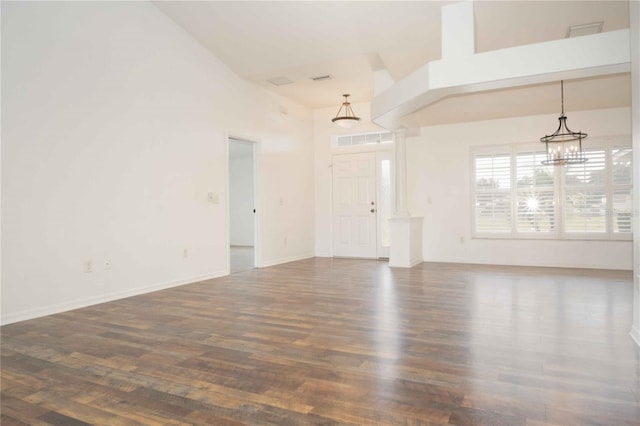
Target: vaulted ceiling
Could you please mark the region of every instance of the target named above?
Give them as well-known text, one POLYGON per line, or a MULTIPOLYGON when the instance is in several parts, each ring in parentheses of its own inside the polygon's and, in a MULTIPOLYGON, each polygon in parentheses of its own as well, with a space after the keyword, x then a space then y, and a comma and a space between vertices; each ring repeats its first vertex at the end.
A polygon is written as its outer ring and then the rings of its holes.
MULTIPOLYGON (((339 106, 342 93, 350 93, 352 103, 370 101, 373 95, 373 71, 385 67, 397 82, 427 62, 440 59, 441 43, 440 9, 444 1, 307 1, 213 1, 209 2, 161 1, 155 5, 182 27, 239 75, 252 82, 312 108, 339 106), (276 86, 267 80, 282 78, 292 83, 276 86), (312 78, 327 75, 332 77, 318 82, 312 78)), ((629 27, 629 6, 627 1, 475 1, 475 19, 476 53, 564 38, 570 26, 603 21, 602 32, 617 30, 629 27)), ((555 112, 559 112, 559 84, 533 86, 446 98, 414 114, 416 121, 422 125, 447 123, 555 112)), ((565 82, 565 107, 566 111, 625 106, 630 105, 630 75, 624 74, 565 82)))

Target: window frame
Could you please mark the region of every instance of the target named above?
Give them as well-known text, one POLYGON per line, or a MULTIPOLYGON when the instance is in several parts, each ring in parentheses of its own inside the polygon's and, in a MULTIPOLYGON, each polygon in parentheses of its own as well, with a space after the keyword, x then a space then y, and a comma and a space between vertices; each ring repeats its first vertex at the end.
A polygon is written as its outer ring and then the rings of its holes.
MULTIPOLYGON (((553 212, 554 230, 550 232, 525 232, 517 230, 518 210, 517 160, 519 154, 544 152, 544 145, 538 142, 516 143, 500 145, 472 146, 470 155, 471 235, 472 239, 541 240, 583 240, 606 241, 630 241, 634 232, 614 232, 616 219, 613 195, 618 191, 629 190, 633 197, 633 183, 617 184, 613 182, 613 151, 617 149, 631 149, 631 138, 629 134, 603 137, 595 137, 583 142, 583 150, 605 149, 605 175, 604 192, 606 200, 605 205, 605 232, 567 232, 565 217, 565 197, 567 189, 565 166, 553 166, 553 193, 554 205, 553 212), (485 232, 477 230, 476 203, 478 193, 476 186, 476 157, 490 155, 503 155, 510 154, 510 169, 511 179, 510 188, 511 212, 511 232, 485 232)), ((638 165, 631 164, 632 168, 638 165)))

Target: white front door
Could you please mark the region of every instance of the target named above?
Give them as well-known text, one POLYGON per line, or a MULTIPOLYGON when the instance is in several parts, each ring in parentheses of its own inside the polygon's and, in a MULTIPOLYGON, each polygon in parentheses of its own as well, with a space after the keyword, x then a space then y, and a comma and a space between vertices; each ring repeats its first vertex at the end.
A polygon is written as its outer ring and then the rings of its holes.
POLYGON ((375 153, 333 155, 333 256, 372 258, 377 258, 377 242, 376 233, 377 229, 376 214, 377 209, 376 196, 376 158, 375 153))

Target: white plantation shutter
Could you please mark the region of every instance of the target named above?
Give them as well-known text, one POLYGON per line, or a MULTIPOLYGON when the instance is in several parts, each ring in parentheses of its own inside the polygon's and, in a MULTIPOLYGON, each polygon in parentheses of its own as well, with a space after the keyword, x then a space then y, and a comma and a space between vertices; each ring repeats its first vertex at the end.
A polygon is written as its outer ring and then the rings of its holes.
POLYGON ((585 156, 589 160, 585 163, 566 166, 565 172, 564 220, 566 233, 605 233, 607 229, 606 218, 606 209, 607 205, 606 188, 607 176, 606 167, 606 149, 593 149, 585 151, 585 156))
POLYGON ((613 233, 631 234, 632 230, 632 211, 633 206, 632 193, 632 150, 628 147, 614 147, 611 154, 612 160, 612 190, 613 233))
POLYGON ((542 160, 546 159, 545 151, 520 153, 516 155, 517 196, 516 225, 517 232, 532 232, 536 233, 551 232, 555 231, 555 206, 554 173, 553 166, 546 166, 541 164, 542 160))
POLYGON ((511 232, 511 170, 509 154, 500 154, 496 155, 480 155, 475 157, 475 228, 478 233, 506 233, 511 232))

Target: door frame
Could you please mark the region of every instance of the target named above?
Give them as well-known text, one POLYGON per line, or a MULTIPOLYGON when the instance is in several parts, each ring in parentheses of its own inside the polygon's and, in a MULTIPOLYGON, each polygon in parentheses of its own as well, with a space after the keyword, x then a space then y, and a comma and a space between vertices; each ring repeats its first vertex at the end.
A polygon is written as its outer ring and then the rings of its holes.
POLYGON ((239 136, 235 134, 225 134, 225 178, 226 182, 225 200, 227 208, 225 213, 226 233, 226 275, 230 274, 230 230, 231 226, 230 185, 230 162, 229 153, 231 140, 251 143, 253 148, 253 203, 255 211, 253 218, 254 226, 254 268, 262 267, 262 251, 261 236, 262 234, 260 200, 259 196, 261 192, 259 175, 260 173, 261 141, 254 138, 239 136))

